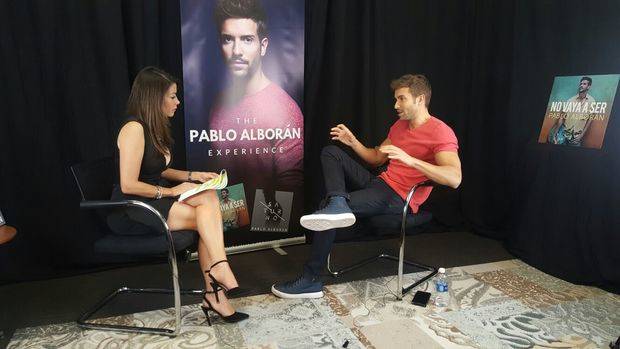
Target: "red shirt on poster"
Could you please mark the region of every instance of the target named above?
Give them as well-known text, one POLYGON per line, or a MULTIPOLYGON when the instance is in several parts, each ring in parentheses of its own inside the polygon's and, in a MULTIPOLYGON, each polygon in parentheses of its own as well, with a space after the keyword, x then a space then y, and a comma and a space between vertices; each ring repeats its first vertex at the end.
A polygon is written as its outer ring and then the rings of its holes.
POLYGON ((253 191, 258 188, 264 188, 268 184, 273 184, 277 188, 299 188, 303 182, 303 116, 295 101, 278 85, 271 83, 258 92, 244 97, 238 103, 228 106, 214 105, 209 121, 209 129, 220 131, 224 134, 232 130, 237 137, 233 140, 222 140, 210 143, 212 151, 208 153, 209 157, 214 158, 219 167, 227 169, 229 177, 235 184, 238 179, 242 179, 247 190, 253 191))
MULTIPOLYGON (((415 129, 409 129, 409 120, 398 120, 391 126, 388 137, 393 145, 400 148, 408 154, 413 157, 435 165, 435 154, 442 151, 449 151, 456 152, 458 148, 458 141, 452 129, 441 120, 431 116, 429 120, 415 129)), ((397 160, 389 160, 387 170, 378 175, 397 193, 404 199, 413 185, 424 181, 428 179, 423 173, 397 160)), ((429 197, 432 187, 421 187, 414 195, 410 203, 411 210, 416 214, 420 205, 429 197)))

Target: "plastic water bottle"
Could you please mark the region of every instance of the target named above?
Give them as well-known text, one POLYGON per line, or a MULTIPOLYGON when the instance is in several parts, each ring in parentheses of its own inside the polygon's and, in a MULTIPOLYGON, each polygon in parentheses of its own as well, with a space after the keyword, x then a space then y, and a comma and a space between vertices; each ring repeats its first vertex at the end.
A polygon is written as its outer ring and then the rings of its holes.
POLYGON ((438 273, 435 279, 435 285, 437 293, 435 297, 435 305, 438 307, 447 307, 449 300, 448 285, 448 281, 445 272, 445 268, 439 268, 438 273))

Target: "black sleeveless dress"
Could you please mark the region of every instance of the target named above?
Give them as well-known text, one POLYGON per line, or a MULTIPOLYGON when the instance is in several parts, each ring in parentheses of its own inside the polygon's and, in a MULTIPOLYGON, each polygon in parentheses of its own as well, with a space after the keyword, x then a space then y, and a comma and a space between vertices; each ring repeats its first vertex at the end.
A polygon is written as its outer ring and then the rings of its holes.
MULTIPOLYGON (((126 124, 131 121, 139 122, 143 126, 144 134, 144 151, 139 176, 139 181, 154 185, 158 185, 164 187, 171 187, 170 183, 161 176, 162 172, 166 170, 172 163, 172 155, 169 163, 167 165, 164 155, 158 152, 151 140, 149 131, 145 124, 140 120, 134 117, 130 117, 121 125, 121 129, 126 124)), ((154 217, 143 209, 131 207, 123 210, 119 210, 108 216, 108 223, 111 229, 119 234, 141 234, 145 233, 145 225, 160 231, 160 225, 154 217)), ((167 220, 170 209, 177 198, 169 197, 157 199, 125 194, 121 191, 120 184, 117 183, 114 187, 111 197, 112 200, 138 200, 149 204, 155 209, 167 220)), ((119 174, 119 155, 117 149, 116 158, 117 171, 119 174)))

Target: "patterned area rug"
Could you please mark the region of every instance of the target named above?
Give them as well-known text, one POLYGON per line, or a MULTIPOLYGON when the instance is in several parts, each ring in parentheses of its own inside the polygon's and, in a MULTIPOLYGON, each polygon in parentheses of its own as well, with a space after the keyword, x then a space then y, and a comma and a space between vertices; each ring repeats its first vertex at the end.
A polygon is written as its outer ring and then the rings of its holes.
MULTIPOLYGON (((346 340, 350 348, 601 348, 620 335, 620 296, 608 293, 597 288, 574 285, 545 274, 518 260, 506 261, 448 269, 450 285, 450 301, 448 307, 438 308, 432 305, 423 308, 411 304, 413 291, 401 301, 397 301, 393 294, 396 287, 396 277, 385 277, 326 286, 326 297, 316 300, 283 300, 270 295, 261 295, 233 300, 234 307, 251 315, 249 320, 236 324, 226 324, 218 318, 209 328, 198 305, 183 306, 181 334, 175 338, 159 336, 118 333, 103 331, 82 331, 73 323, 20 329, 15 332, 8 348, 342 348, 346 340)), ((121 316, 101 321, 115 320, 128 324, 171 327, 174 318, 170 309, 121 316)), ((431 282, 426 282, 416 288, 434 293, 431 282)), ((422 274, 406 274, 405 281, 410 283, 422 274)))

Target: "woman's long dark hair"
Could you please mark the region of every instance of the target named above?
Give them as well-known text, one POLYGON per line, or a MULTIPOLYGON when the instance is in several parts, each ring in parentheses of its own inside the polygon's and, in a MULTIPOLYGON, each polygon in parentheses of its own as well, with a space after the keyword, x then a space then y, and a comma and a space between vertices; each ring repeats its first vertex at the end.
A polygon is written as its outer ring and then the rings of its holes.
POLYGON ((162 105, 165 94, 172 84, 177 83, 176 79, 159 68, 150 66, 144 68, 139 72, 134 80, 129 98, 127 104, 127 111, 128 115, 135 116, 147 126, 152 143, 159 152, 164 155, 168 153, 173 142, 171 135, 169 118, 162 111, 162 105))

